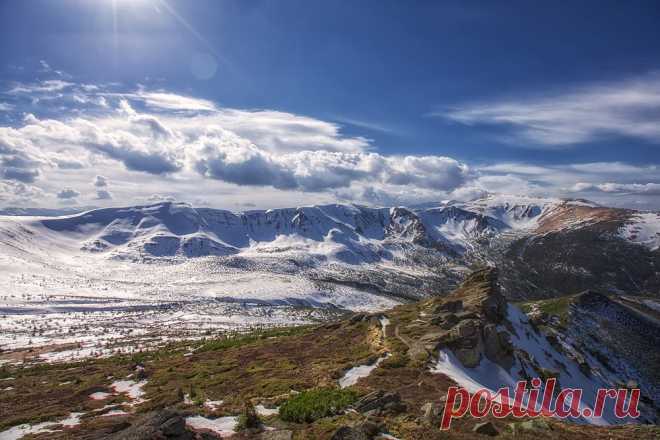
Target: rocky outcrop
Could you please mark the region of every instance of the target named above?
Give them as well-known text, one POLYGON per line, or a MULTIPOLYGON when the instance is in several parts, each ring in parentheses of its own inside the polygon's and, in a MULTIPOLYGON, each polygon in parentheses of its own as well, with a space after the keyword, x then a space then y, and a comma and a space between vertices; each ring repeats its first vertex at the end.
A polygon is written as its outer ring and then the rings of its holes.
POLYGON ((366 421, 355 426, 342 426, 335 432, 331 438, 331 440, 370 440, 375 438, 381 431, 384 427, 376 423, 370 421, 366 421))
POLYGON ((369 415, 397 414, 406 410, 405 404, 401 400, 399 393, 388 392, 381 390, 377 390, 366 395, 353 404, 353 409, 361 413, 369 415))
POLYGON ((474 272, 451 296, 432 304, 430 324, 439 327, 439 331, 426 333, 419 340, 432 350, 445 347, 451 349, 464 366, 472 368, 478 366, 483 356, 507 369, 513 364, 513 348, 508 332, 497 327, 506 319, 507 303, 497 283, 497 269, 490 268, 474 272), (434 347, 428 345, 438 342, 434 347))
POLYGON ((493 422, 483 422, 475 425, 473 429, 473 432, 483 435, 492 436, 496 436, 500 433, 498 431, 492 423, 493 422))
POLYGON ((117 440, 131 440, 154 439, 179 439, 183 440, 199 438, 214 438, 205 434, 196 435, 186 429, 185 415, 172 410, 167 409, 161 411, 145 413, 135 420, 131 422, 131 426, 114 435, 106 438, 117 440))

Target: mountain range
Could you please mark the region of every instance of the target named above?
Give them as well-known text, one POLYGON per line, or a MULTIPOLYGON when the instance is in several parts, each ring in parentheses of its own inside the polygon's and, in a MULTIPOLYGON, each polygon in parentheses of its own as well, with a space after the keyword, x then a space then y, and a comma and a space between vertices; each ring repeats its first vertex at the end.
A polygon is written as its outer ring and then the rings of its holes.
POLYGON ((56 259, 66 250, 66 257, 86 258, 93 255, 108 260, 141 263, 157 262, 180 263, 191 259, 216 257, 217 264, 228 266, 258 264, 267 271, 280 272, 284 264, 295 266, 295 271, 316 282, 355 286, 374 292, 404 299, 418 298, 456 286, 471 269, 484 265, 501 267, 503 290, 509 299, 547 298, 592 289, 623 293, 656 295, 660 289, 660 214, 605 207, 583 200, 542 199, 523 197, 492 196, 469 202, 443 202, 435 206, 374 208, 356 205, 326 205, 283 209, 255 210, 238 213, 171 202, 125 208, 104 208, 61 217, 0 217, 0 246, 39 257, 47 254, 56 259))

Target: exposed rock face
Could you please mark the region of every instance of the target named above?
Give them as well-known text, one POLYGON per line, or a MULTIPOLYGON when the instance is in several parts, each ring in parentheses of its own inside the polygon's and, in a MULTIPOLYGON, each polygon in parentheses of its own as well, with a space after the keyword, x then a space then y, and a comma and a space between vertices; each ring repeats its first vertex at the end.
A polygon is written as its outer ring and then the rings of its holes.
POLYGON ((395 414, 405 411, 406 407, 402 402, 399 394, 395 393, 379 390, 368 394, 357 401, 352 407, 357 411, 369 415, 378 415, 386 413, 395 414))
POLYGON ((470 368, 476 367, 484 356, 508 370, 513 363, 513 349, 508 332, 504 330, 498 330, 498 325, 505 321, 507 303, 497 284, 497 270, 492 268, 478 271, 469 276, 465 282, 441 304, 437 305, 433 309, 437 314, 432 317, 431 323, 450 331, 439 339, 440 345, 450 348, 463 365, 470 368))
POLYGON ((495 427, 491 422, 485 422, 481 423, 476 424, 472 430, 476 433, 484 435, 493 436, 497 436, 499 433, 495 427))
POLYGON ((331 440, 370 440, 376 438, 382 428, 382 427, 375 423, 368 421, 352 427, 348 426, 340 427, 332 436, 331 440))
MULTIPOLYGON (((164 410, 157 412, 150 412, 143 415, 139 418, 131 423, 131 426, 108 438, 115 440, 131 440, 154 439, 180 439, 184 440, 196 438, 194 434, 186 430, 186 426, 185 419, 183 415, 171 410, 164 410)), ((214 438, 210 436, 201 436, 201 438, 214 438)))
POLYGON ((289 430, 278 430, 276 431, 267 431, 260 433, 258 437, 256 437, 260 440, 292 440, 293 436, 293 432, 289 430))
POLYGON ((513 358, 514 348, 511 342, 510 334, 506 331, 498 330, 496 325, 492 324, 486 324, 483 328, 482 332, 484 343, 485 354, 487 358, 509 370, 513 363, 513 358))
POLYGON ((446 402, 446 396, 443 396, 440 401, 436 402, 428 402, 423 405, 421 409, 422 415, 421 419, 423 424, 430 426, 436 426, 440 421, 446 402))

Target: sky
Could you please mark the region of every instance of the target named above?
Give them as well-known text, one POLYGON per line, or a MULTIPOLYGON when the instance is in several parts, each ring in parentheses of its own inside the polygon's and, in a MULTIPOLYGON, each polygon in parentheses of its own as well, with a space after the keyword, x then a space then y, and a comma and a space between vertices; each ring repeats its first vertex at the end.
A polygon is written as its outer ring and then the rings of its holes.
POLYGON ((342 202, 385 206, 472 199, 493 193, 544 197, 585 198, 605 205, 660 211, 660 5, 657 1, 503 2, 452 1, 182 0, 0 0, 0 207, 125 206, 171 200, 234 210, 342 202))

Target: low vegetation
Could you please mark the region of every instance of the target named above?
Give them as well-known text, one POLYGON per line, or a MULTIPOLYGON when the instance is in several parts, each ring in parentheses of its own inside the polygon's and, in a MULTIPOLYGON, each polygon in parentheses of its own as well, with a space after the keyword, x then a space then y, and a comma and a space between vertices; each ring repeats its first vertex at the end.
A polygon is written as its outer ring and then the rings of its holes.
POLYGON ((354 390, 346 389, 321 388, 304 391, 290 398, 280 407, 280 417, 285 421, 301 423, 309 423, 322 418, 338 414, 357 399, 358 395, 354 390))

